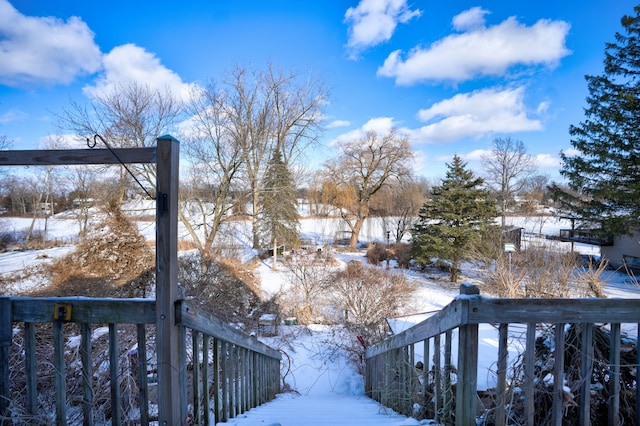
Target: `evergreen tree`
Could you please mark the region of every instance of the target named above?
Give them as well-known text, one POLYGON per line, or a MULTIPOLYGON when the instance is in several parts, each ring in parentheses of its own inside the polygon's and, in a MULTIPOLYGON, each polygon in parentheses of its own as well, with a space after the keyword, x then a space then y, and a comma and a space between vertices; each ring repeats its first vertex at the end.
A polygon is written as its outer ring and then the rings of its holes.
POLYGON ((299 214, 297 210, 297 197, 295 185, 291 173, 283 160, 280 150, 276 149, 268 163, 263 180, 263 187, 259 198, 260 206, 260 223, 261 233, 274 251, 273 268, 276 269, 277 255, 277 247, 281 245, 292 246, 299 242, 299 214))
POLYGON ((473 244, 479 243, 484 233, 493 225, 498 213, 495 203, 491 200, 489 192, 482 188, 484 182, 482 178, 474 176, 472 171, 466 169, 466 164, 456 155, 451 163, 447 165, 448 170, 440 185, 431 188, 431 198, 420 208, 418 220, 412 231, 413 240, 412 257, 416 263, 423 266, 430 263, 432 258, 451 261, 451 282, 457 282, 459 264, 473 244))
POLYGON ((550 189, 565 214, 579 220, 578 227, 599 228, 602 233, 622 235, 637 227, 640 214, 640 128, 640 41, 640 6, 635 6, 635 16, 624 16, 621 21, 625 33, 616 33, 614 42, 605 44, 604 74, 595 76, 586 75, 589 93, 585 110, 585 119, 578 126, 570 126, 571 144, 580 153, 573 156, 562 154, 563 165, 560 172, 568 180, 569 190, 555 184, 550 189))

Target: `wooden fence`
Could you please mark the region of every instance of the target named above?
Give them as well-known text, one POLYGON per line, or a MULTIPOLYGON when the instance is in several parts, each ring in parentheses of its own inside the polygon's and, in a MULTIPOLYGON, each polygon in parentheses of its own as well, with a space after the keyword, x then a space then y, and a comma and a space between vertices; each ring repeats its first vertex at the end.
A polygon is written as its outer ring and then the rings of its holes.
POLYGON ((640 363, 638 347, 638 324, 640 320, 640 299, 491 299, 480 296, 477 288, 463 283, 461 295, 437 314, 367 350, 365 388, 367 395, 400 413, 436 419, 441 424, 471 425, 482 424, 553 425, 640 424, 640 397, 635 374, 640 363), (478 389, 478 374, 487 374, 486 364, 479 368, 479 327, 495 329, 496 356, 488 369, 496 384, 489 389, 478 389))
MULTIPOLYGON (((154 300, 129 299, 49 298, 20 298, 0 297, 0 424, 77 424, 146 425, 158 420, 158 357, 155 349, 156 333, 156 305, 154 300)), ((199 310, 184 300, 178 300, 175 315, 179 331, 179 361, 180 411, 183 424, 215 425, 274 398, 279 389, 280 353, 217 319, 199 310)))

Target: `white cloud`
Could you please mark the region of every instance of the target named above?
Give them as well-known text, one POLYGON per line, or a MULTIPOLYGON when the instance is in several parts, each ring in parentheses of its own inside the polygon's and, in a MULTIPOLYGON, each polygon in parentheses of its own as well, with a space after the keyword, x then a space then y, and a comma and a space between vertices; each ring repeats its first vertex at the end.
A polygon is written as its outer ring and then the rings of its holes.
POLYGON ((350 7, 345 14, 345 22, 349 25, 348 30, 349 40, 348 38, 347 48, 352 59, 356 58, 361 51, 389 40, 392 36, 398 24, 407 22, 411 19, 421 15, 421 10, 410 10, 407 4, 407 0, 361 0, 359 4, 355 7, 350 7))
POLYGON ((538 154, 533 156, 534 163, 536 164, 538 168, 543 169, 549 169, 558 170, 561 164, 560 159, 558 155, 546 154, 538 154))
POLYGON ((412 132, 412 139, 420 143, 447 142, 472 137, 477 137, 494 133, 509 133, 542 130, 543 126, 539 120, 530 118, 527 114, 527 110, 524 104, 524 87, 500 90, 496 89, 485 89, 457 95, 451 98, 439 102, 427 109, 420 110, 417 117, 428 124, 412 132))
POLYGON ((480 28, 485 26, 485 22, 484 15, 489 14, 490 12, 479 7, 474 7, 461 13, 453 18, 452 23, 454 28, 458 31, 472 30, 480 28))
POLYGON ((28 117, 27 113, 17 109, 11 109, 5 113, 0 116, 0 124, 4 124, 17 121, 24 121, 28 117))
POLYGON ((342 134, 329 143, 329 146, 333 146, 338 143, 360 139, 366 136, 367 132, 374 131, 380 134, 387 134, 392 128, 397 127, 392 117, 379 117, 371 119, 365 123, 362 127, 342 134))
POLYGON ((378 75, 395 78, 397 84, 409 85, 425 81, 446 81, 459 82, 482 76, 503 76, 513 67, 520 65, 527 66, 543 66, 551 68, 555 67, 563 57, 571 53, 564 44, 570 25, 563 21, 540 20, 530 27, 519 23, 515 17, 511 17, 497 25, 489 27, 484 26, 484 15, 489 12, 474 7, 453 18, 454 27, 465 32, 448 36, 432 44, 428 48, 416 47, 409 52, 406 59, 401 58, 402 53, 399 49, 391 53, 378 70, 378 75))
POLYGON ((465 161, 482 161, 483 157, 484 157, 491 154, 491 150, 480 149, 476 149, 466 154, 461 155, 461 158, 465 161))
POLYGON ((191 92, 191 85, 183 83, 179 75, 164 66, 156 56, 142 48, 133 44, 126 44, 113 48, 108 54, 104 55, 104 74, 96 82, 94 86, 85 86, 84 93, 91 97, 101 93, 110 93, 122 86, 126 86, 134 83, 143 84, 152 89, 163 92, 168 90, 172 94, 186 100, 191 92))
POLYGON ((100 69, 101 51, 94 41, 94 34, 80 18, 72 17, 65 21, 52 17, 31 17, 21 14, 6 0, 0 0, 0 83, 10 86, 69 84, 79 75, 92 74, 100 69))
POLYGON ((347 127, 351 125, 351 122, 346 120, 335 120, 329 123, 328 123, 326 127, 329 128, 347 127))

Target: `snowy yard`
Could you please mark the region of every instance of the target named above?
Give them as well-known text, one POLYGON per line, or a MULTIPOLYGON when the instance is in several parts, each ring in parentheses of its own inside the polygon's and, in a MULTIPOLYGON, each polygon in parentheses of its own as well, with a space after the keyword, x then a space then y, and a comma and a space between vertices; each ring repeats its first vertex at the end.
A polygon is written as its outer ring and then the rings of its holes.
MULTIPOLYGON (((342 354, 331 350, 330 340, 334 337, 329 326, 283 326, 279 336, 262 340, 285 353, 283 363, 284 382, 291 391, 278 395, 276 400, 226 422, 230 425, 315 425, 338 424, 401 425, 430 424, 426 421, 419 422, 396 414, 365 397, 363 379, 342 354), (358 419, 353 423, 343 423, 348 417, 358 419)), ((406 316, 389 321, 397 333, 421 321, 432 312, 442 309, 459 294, 458 287, 447 284, 444 280, 409 271, 395 271, 403 273, 418 284, 413 306, 406 306, 406 316)), ((69 252, 74 246, 64 246, 36 251, 19 251, 0 253, 0 276, 33 270, 40 264, 48 262, 69 252)), ((484 324, 480 330, 480 344, 479 387, 488 388, 495 384, 495 361, 497 356, 498 338, 496 328, 484 324)), ((267 297, 281 291, 286 291, 289 281, 287 268, 283 266, 273 271, 268 260, 262 262, 257 268, 263 293, 267 297)), ((302 220, 302 237, 313 240, 320 245, 331 241, 340 229, 337 219, 305 219, 302 220)), ((623 274, 607 271, 606 295, 611 298, 640 298, 640 290, 623 274)), ((568 228, 568 224, 549 217, 543 219, 519 218, 513 223, 524 228, 526 233, 556 235, 559 228, 568 228)), ((71 219, 49 219, 46 225, 47 238, 73 241, 78 232, 77 224, 71 219)), ((382 221, 369 221, 363 228, 362 241, 383 241, 386 224, 382 221)), ((12 285, 8 290, 12 293, 43 285, 41 279, 28 279, 12 285)), ((139 222, 139 230, 150 240, 155 238, 154 222, 139 222)), ((363 252, 337 254, 341 264, 356 259, 366 262, 363 252)), ((522 349, 516 327, 511 338, 510 354, 515 355, 522 349)), ((248 230, 242 229, 233 236, 240 247, 247 247, 248 230)), ((576 249, 584 254, 599 255, 597 247, 576 244, 576 249)), ((9 228, 19 230, 28 227, 30 220, 12 220, 9 228)), ((465 270, 463 275, 476 279, 480 277, 472 270, 465 270)), ((38 221, 34 229, 44 232, 44 222, 38 221)), ((422 354, 417 350, 418 359, 422 354)))

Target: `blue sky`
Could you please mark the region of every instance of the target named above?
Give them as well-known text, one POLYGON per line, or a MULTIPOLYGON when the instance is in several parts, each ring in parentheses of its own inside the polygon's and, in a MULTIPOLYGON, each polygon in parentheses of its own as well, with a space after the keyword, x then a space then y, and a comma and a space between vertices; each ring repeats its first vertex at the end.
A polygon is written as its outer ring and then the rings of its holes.
POLYGON ((557 177, 559 152, 571 150, 568 126, 581 122, 587 89, 584 74, 601 74, 605 42, 613 41, 623 15, 633 13, 634 2, 625 0, 572 2, 539 0, 534 2, 493 0, 443 2, 414 0, 246 0, 125 2, 120 0, 97 2, 69 0, 0 0, 0 133, 13 141, 13 149, 34 149, 56 131, 54 116, 73 101, 85 103, 95 90, 135 79, 147 84, 178 89, 220 78, 236 63, 264 67, 270 61, 280 68, 317 72, 331 89, 322 141, 325 147, 315 159, 331 156, 334 141, 344 138, 355 138, 368 129, 383 131, 394 125, 410 136, 416 155, 415 173, 438 180, 455 153, 481 175, 479 158, 498 136, 522 140, 530 154, 535 156, 540 172, 557 177))

